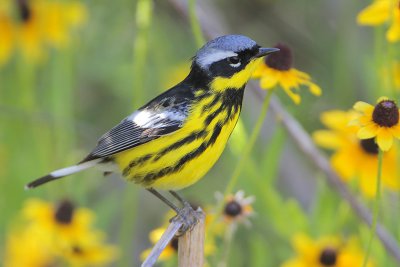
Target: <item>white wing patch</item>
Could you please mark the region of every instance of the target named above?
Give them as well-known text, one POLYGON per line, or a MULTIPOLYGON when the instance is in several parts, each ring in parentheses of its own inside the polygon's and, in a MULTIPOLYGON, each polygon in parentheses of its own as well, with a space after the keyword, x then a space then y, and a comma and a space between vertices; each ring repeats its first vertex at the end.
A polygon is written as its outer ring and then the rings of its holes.
POLYGON ((207 68, 209 66, 213 63, 229 57, 238 56, 238 54, 234 52, 230 51, 218 50, 214 50, 196 59, 198 64, 203 68, 207 68))
POLYGON ((187 115, 183 112, 179 112, 178 110, 168 109, 170 110, 165 110, 159 113, 155 113, 155 112, 150 110, 146 110, 136 111, 127 118, 131 120, 138 126, 144 128, 162 128, 170 126, 174 124, 178 124, 182 123, 185 119, 187 115))

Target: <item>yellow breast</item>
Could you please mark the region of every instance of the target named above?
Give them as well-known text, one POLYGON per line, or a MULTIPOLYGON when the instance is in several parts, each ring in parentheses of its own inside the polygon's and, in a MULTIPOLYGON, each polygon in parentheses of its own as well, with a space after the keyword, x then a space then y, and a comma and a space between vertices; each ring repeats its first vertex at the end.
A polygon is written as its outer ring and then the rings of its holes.
POLYGON ((202 98, 202 100, 195 104, 182 128, 172 133, 118 154, 114 158, 124 176, 128 179, 145 187, 150 187, 165 190, 177 190, 189 186, 197 181, 206 174, 219 158, 222 153, 239 117, 243 92, 236 89, 232 89, 231 95, 221 94, 214 95, 212 94, 202 98), (215 97, 220 97, 217 102, 215 97))

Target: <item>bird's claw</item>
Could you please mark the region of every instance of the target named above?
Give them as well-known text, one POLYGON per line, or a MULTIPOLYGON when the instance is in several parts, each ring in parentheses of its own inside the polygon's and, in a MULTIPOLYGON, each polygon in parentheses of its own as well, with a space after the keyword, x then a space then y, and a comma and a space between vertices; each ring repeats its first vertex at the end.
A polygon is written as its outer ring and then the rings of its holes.
POLYGON ((176 216, 175 216, 169 221, 174 222, 178 222, 182 224, 177 234, 177 236, 181 236, 187 232, 187 231, 191 231, 193 228, 199 221, 203 212, 199 207, 196 211, 193 209, 189 203, 185 203, 183 207, 179 211, 176 216))

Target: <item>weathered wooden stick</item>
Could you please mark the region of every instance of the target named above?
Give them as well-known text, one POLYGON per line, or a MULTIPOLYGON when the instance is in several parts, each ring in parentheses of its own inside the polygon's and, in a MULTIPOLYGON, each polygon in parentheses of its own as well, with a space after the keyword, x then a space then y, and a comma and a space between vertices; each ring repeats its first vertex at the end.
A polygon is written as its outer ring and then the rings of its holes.
POLYGON ((163 234, 159 241, 157 242, 144 262, 142 263, 141 267, 152 267, 156 262, 156 261, 162 252, 168 244, 174 237, 175 235, 181 227, 183 223, 183 221, 175 220, 173 220, 169 225, 165 232, 163 234))
POLYGON ((178 259, 179 267, 203 267, 204 261, 204 250, 205 228, 205 214, 198 208, 198 222, 191 231, 188 231, 183 235, 179 238, 178 245, 178 259))

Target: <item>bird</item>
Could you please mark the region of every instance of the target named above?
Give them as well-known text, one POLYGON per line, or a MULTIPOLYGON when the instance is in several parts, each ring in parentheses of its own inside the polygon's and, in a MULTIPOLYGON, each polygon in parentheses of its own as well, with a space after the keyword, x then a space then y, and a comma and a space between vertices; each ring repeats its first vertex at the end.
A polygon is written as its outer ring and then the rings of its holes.
POLYGON ((263 48, 250 38, 243 35, 224 35, 211 40, 198 50, 192 61, 189 73, 183 81, 157 96, 125 118, 118 124, 100 137, 95 147, 85 158, 75 165, 56 170, 27 184, 25 189, 31 189, 47 183, 93 167, 99 167, 104 171, 121 173, 124 178, 142 186, 160 199, 177 212, 177 216, 189 217, 190 205, 176 192, 195 183, 207 173, 220 157, 239 118, 245 88, 253 72, 264 56, 280 50, 276 48, 263 48), (184 208, 179 208, 157 190, 165 190, 182 203, 184 208))

